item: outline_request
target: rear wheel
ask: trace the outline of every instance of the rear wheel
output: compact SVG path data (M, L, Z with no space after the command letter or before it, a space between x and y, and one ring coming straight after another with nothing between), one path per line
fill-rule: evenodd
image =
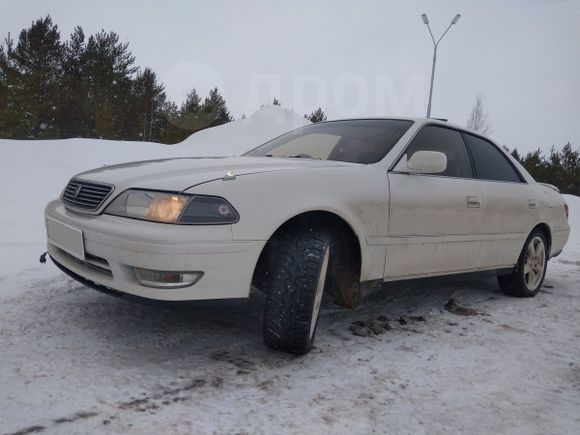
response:
M514 270L511 275L498 276L498 282L503 291L507 294L520 297L532 297L536 295L541 287L546 273L548 254L548 245L544 233L540 230L534 230L527 239Z
M327 231L315 229L300 229L282 234L277 242L271 266L263 324L263 341L270 347L296 354L305 354L312 348L325 287L330 256L331 236Z

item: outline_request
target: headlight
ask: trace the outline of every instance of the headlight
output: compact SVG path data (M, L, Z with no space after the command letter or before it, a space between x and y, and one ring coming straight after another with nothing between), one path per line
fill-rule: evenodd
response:
M224 199L219 197L200 195L190 195L162 192L138 190L128 190L120 194L106 209L104 213L108 214L126 217L168 223L191 224L227 224L237 222L239 217L235 209Z

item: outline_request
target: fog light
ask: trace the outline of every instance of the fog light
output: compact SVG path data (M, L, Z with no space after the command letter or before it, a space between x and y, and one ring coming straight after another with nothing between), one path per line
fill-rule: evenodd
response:
M136 277L140 285L156 288L160 288L177 289L191 286L198 282L204 274L200 271L190 272L155 271L146 269L135 268Z

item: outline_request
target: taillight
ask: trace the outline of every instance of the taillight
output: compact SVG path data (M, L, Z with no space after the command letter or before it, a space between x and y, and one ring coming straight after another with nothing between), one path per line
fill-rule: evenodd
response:
M568 221L569 215L569 208L567 204L565 203L564 207L565 211L566 218Z

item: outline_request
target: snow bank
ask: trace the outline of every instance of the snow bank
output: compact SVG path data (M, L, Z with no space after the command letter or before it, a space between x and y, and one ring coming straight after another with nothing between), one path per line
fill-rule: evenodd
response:
M565 256L571 258L580 259L580 197L572 195L563 195L569 208L569 224L571 228L570 238L564 249Z
M309 122L291 111L278 106L265 106L250 117L198 132L177 145L165 145L157 143L84 139L33 141L0 140L0 203L2 207L0 218L0 293L2 293L3 277L9 274L13 276L24 273L31 275L42 270L38 264L38 256L45 248L45 237L43 219L43 210L46 203L59 196L66 183L72 175L99 166L137 160L190 156L220 156L239 155L279 135ZM53 268L44 267L45 271Z
M278 106L269 105L263 107L250 117L232 122L216 128L201 131L184 140L180 145L185 145L194 152L196 156L231 156L238 155L288 131L309 124L307 120L295 113Z

